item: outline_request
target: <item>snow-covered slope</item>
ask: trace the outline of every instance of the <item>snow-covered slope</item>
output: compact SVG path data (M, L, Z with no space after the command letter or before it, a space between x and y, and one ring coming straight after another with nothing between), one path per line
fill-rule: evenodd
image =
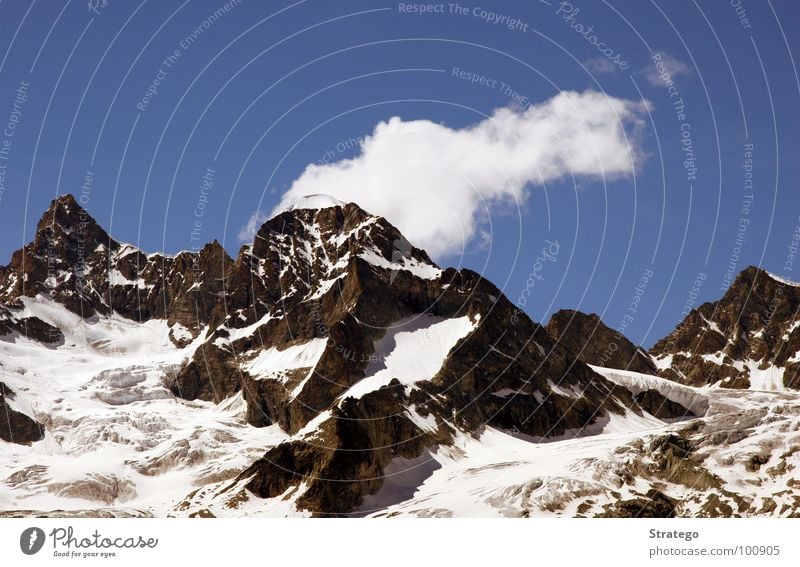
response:
M740 273L722 298L717 301L706 303L691 311L673 332L656 343L650 352L659 368L659 375L689 385L713 384L728 388L775 391L800 388L800 284L751 266Z
M183 364L201 344L205 333L181 349L170 340L170 332L182 331L177 323L171 327L163 319L139 323L117 316L98 316L89 321L42 297L22 299L21 316L34 316L64 331L64 342L54 348L20 335L0 336L0 380L16 393L14 403L45 426L45 438L28 446L0 441L0 510L37 510L126 509L145 514L164 515L179 513L176 509L189 493L201 486L234 477L266 449L288 437L277 427L257 428L245 423L242 396L234 396L222 404L177 399L164 385L164 378Z
M478 439L463 435L451 446L443 447L413 462L399 458L385 487L367 500L360 514L381 517L408 516L532 516L723 516L796 516L800 511L800 484L797 480L797 468L800 464L800 397L796 394L752 394L735 390L713 389L706 393L710 408L705 417L685 422L642 428L639 419L600 434L547 443L532 443L504 431L489 427Z
M657 391L667 399L684 407L697 416L704 416L708 410L710 394L707 389L686 386L660 377L631 371L613 369L597 366L589 365L594 371L604 376L612 382L628 390L635 395L651 390Z
M563 311L544 328L519 311L495 286L471 270L441 269L385 220L350 205L315 196L268 220L234 261L214 242L197 254L149 255L109 237L70 196L55 200L38 225L35 238L0 269L0 514L247 516L251 515L612 515L793 515L800 505L796 473L800 455L800 400L792 385L800 335L792 318L800 301L789 288L767 325L755 325L761 303L753 304L743 284L733 291L735 305L748 307L748 321L736 322L734 309L696 313L653 358L593 316ZM693 372L692 380L670 381L664 370L684 371L675 361L696 357L699 369L722 366L739 376L735 391L718 387L731 384ZM697 328L713 337L701 354L690 354ZM740 325L750 325L740 337L726 341ZM774 289L780 282L767 278L761 291ZM745 279L762 278L750 269Z

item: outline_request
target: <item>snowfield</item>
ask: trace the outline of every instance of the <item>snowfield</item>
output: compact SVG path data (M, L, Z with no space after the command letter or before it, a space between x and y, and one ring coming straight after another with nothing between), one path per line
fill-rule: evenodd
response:
M276 426L257 428L245 423L245 404L239 393L219 404L176 399L162 381L168 373L176 371L206 339L203 331L194 340L186 329L157 320L139 323L116 316L84 320L48 299L25 299L17 317L35 316L64 330L64 342L50 347L18 335L0 336L0 380L18 394L8 404L46 425L45 438L29 447L0 441L0 510L7 514L30 511L125 515L181 516L308 516L294 505L305 490L304 483L273 499L261 499L248 492L239 474L270 448L291 438ZM772 391L766 377L760 391L730 390L717 387L694 388L645 374L592 367L617 385L635 394L653 389L701 417L668 424L646 413L610 416L591 431L581 431L550 442L536 443L513 432L489 427L473 435L457 434L454 445L440 446L413 459L396 458L385 470L385 483L352 514L358 516L586 516L603 514L625 502L634 510L642 496L655 489L674 503L677 515L797 515L800 498L800 396L794 391ZM467 317L447 320L424 316L401 321L375 344L376 359L363 378L341 397L362 396L397 379L407 388L436 374L451 349L477 325ZM314 368L325 343L313 341L281 351L269 348L251 357L245 368L260 379L281 379L287 371ZM318 426L331 417L330 410L315 418L292 438L312 441ZM438 426L435 418L416 415L412 405L407 413L421 428L432 431ZM180 348L170 340L170 333L188 346ZM518 395L512 390L495 392L499 397Z
M441 368L448 354L458 341L471 333L476 325L467 317L448 319L424 315L420 315L396 322L376 344L373 356L375 360L366 369L366 377L352 386L341 397L342 401L349 397L359 398L389 384L393 378L397 378L409 391L417 381L431 380Z
M182 350L169 341L170 328L165 321L152 320L142 324L119 317L98 317L88 321L43 298L25 299L21 316L35 316L64 330L65 344L52 348L18 335L0 336L0 380L16 393L12 407L35 418L47 428L45 438L29 447L0 441L0 510L74 510L122 507L160 516L174 514L173 510L195 487L233 477L287 435L276 427L254 428L243 420L244 404L239 394L220 404L176 399L163 384L164 375L179 368L202 343L204 332ZM181 337L185 331L178 324L172 330Z

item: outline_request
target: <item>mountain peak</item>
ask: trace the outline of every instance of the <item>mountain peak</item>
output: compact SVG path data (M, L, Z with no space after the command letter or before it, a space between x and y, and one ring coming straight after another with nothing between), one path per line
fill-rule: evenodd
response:
M575 358L592 365L622 369L654 375L656 368L650 356L643 350L631 342L619 331L608 327L596 313L586 314L580 311L564 309L553 314L546 326L546 330L554 341L562 344L570 353Z
M296 200L287 210L312 209L319 209L335 207L344 207L348 203L346 203L326 194L313 194L311 195L303 196Z
M782 284L796 287L800 286L800 282L794 281L778 275L756 266L750 265L741 271L733 280L731 287L750 287L759 284L763 285L772 282L776 282Z
M42 216L37 225L37 235L52 239L58 234L67 234L76 239L84 239L94 244L107 243L111 239L95 220L77 201L72 194L64 194L53 200Z
M800 333L796 324L797 307L800 302L800 285L754 266L749 266L737 275L721 299L703 304L691 311L673 332L656 343L649 353L660 361L660 375L690 385L718 384L728 388L779 389L796 386L800 370L800 363L793 357L800 349Z
M765 273L772 279L782 284L791 286L796 287L800 287L800 282L781 277L771 272L766 271Z

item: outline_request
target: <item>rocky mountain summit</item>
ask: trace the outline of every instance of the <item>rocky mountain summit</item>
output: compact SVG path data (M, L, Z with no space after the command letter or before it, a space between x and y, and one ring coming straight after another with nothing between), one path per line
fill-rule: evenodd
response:
M762 390L799 389L800 382L800 285L751 266L740 273L720 301L706 303L690 313L671 334L657 342L649 352L659 369L659 375L688 385L708 385L715 384L728 388L749 388Z
M649 353L605 326L597 316L562 310L543 327L519 312L500 290L472 270L441 269L385 219L323 196L310 197L268 220L233 260L215 241L197 253L148 254L110 237L70 195L54 200L38 224L35 237L0 270L0 417L8 416L0 430L10 457L0 465L0 510L62 509L124 515L377 514L449 515L455 512L447 491L503 514L638 515L692 515L709 508L707 490L727 487L727 479L682 471L683 481L706 479L694 491L698 507L678 506L671 474L652 467L678 467L669 459L697 441L710 461L726 427L709 421L734 424L736 442L769 434L779 421L766 414L744 419L746 405L693 386L716 382L682 370L684 351L707 363L753 372L744 359L784 365L788 374L798 349L788 316L799 304L790 285L759 336L754 318L763 304L730 289L731 309L703 306ZM691 340L698 317L734 334L746 327L749 350L719 343L720 365L706 359ZM583 452L599 467L616 449L641 463L613 476L575 477ZM531 458L562 446L574 458L548 478ZM757 453L767 464L777 450L785 452L779 476L792 474L794 451L778 445ZM797 432L792 393L781 393L782 428ZM797 510L798 495L791 486L772 500L779 514ZM641 445L642 431L656 428L665 440ZM762 298L776 286L757 274ZM753 387L751 380L731 379L722 386ZM469 485L472 478L486 478L485 491ZM430 506L417 498L435 486ZM754 503L737 509L762 514ZM745 324L733 317L741 307ZM163 486L178 487L160 495Z
M643 349L635 345L620 333L607 327L597 314L586 314L572 310L561 310L552 315L546 326L547 331L554 340L563 344L574 357L586 363L612 368L623 369L646 374L656 374L657 368L650 355Z
M53 201L38 223L33 241L13 254L9 265L0 267L0 303L8 308L18 307L20 298L44 295L84 318L114 313L136 321L163 319L179 323L194 332L213 319L212 311L226 288L223 274L231 270L233 262L215 240L198 253L183 252L173 257L162 254L146 254L129 244L120 243L109 236L77 202L72 195L65 195ZM28 329L40 340L58 341L58 330L43 328Z

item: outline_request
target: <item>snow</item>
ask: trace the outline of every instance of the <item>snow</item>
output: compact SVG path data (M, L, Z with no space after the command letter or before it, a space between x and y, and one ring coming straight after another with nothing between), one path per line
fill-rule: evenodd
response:
M228 331L230 343L232 343L244 338L251 337L261 326L275 318L269 313L267 313L253 324L242 328L224 328Z
M800 282L796 282L776 275L776 274L770 272L766 272L770 277L780 283L794 287L800 287Z
M108 281L111 286L134 286L140 289L154 288L153 284L146 284L142 278L138 278L135 280L131 280L126 277L116 269L110 269L108 273Z
M612 413L607 414L601 433L603 435L625 433L640 433L650 430L654 430L663 426L665 423L644 411L642 415L638 415L627 408L624 415Z
M172 327L172 333L176 340L183 341L187 341L193 339L192 333L185 327L179 323L176 322Z
M456 434L453 446L439 446L412 459L394 458L387 467L384 487L368 498L354 515L376 517L420 516L471 517L566 517L602 513L606 505L638 497L655 487L677 502L680 515L703 516L706 497L720 491L670 482L649 481L646 475L630 479L630 461L654 440L686 427L685 423L667 424L647 415L611 415L605 422L602 434L540 443L487 426L479 438L461 433ZM755 425L744 440L713 446L713 451L704 464L722 479L723 487L757 508L763 498L773 499L784 516L790 514L797 494L785 487L794 474L789 468L781 472L767 472L779 459L773 455L790 454L800 441L800 436L780 434L781 430L793 430L800 422L796 412L788 411L800 398L796 393L755 393L739 390L712 389L705 391L689 388L705 395L718 412L743 412L746 416L756 408L784 407L775 419L767 418ZM746 472L745 464L752 454L764 451L764 447L771 448L772 458L756 472ZM736 423L727 416L716 413L700 420L708 423L712 431ZM630 372L600 369L632 378ZM640 375L643 383L661 379ZM708 449L696 448L702 454ZM644 465L650 463L644 454Z
M370 363L365 372L365 378L353 385L341 396L342 400L349 397L360 398L387 385L395 378L410 391L416 382L430 380L438 373L450 351L458 342L474 330L476 324L467 316L450 319L422 315L404 319L394 324L383 337L375 342L374 356L378 361Z
M336 276L323 281L318 287L316 291L305 299L305 301L310 301L317 300L323 297L339 280L343 280L347 275L346 271Z
M438 279L441 275L443 271L433 265L422 262L410 257L402 256L394 262L387 260L376 250L369 249L361 253L360 257L374 266L390 270L397 271L405 270L422 279Z
M376 225L376 223L379 217L369 216L352 230L335 235L333 239L334 244L338 247L345 243L349 239L353 237L358 237L360 232L371 228Z
M400 503L413 497L417 488L437 470L443 467L430 452L425 451L419 457L408 459L401 457L394 458L383 470L384 478L381 488L374 494L366 496L362 504L353 515L360 516Z
M718 353L701 355L701 358L707 361L718 365L722 364L725 357L725 352L716 352Z
M406 414L417 427L423 431L428 432L435 432L438 428L438 423L435 416L429 413L426 417L421 416L417 410L415 405L412 405L407 408Z
M204 330L183 349L174 345L168 335L182 335L182 327L158 320L139 323L116 315L85 320L43 296L21 299L24 308L11 312L18 317L33 316L60 327L65 335L64 344L55 347L43 345L24 336L0 337L0 379L16 394L11 406L47 424L46 438L29 446L0 442L0 510L94 509L127 507L161 516L180 513L175 507L199 487L234 476L288 436L277 427L255 428L245 422L242 395L234 396L220 404L176 399L164 385L164 377L182 366L204 341ZM275 509L264 503L262 510ZM248 509L243 514L258 513Z
M163 386L164 377L181 366L205 341L205 329L194 340L185 328L158 320L139 323L115 315L84 320L43 296L21 299L22 309L9 311L15 317L35 316L64 330L65 344L51 348L19 335L0 338L0 379L18 394L9 402L13 408L48 422L46 438L28 447L0 441L0 510L134 509L160 516L189 515L207 509L217 516L305 516L297 501L309 487L304 481L275 498L261 499L246 491L247 479L237 479L238 474L272 447L291 438L275 426L255 429L244 421L245 403L240 392L219 404L177 399ZM632 445L646 448L661 435L678 433L686 424L668 424L650 416L627 412L598 419L599 434L538 443L488 426L474 435L456 432L453 446L433 446L415 458L394 458L384 469L384 483L353 515L390 516L575 516L603 512L603 506L636 497L655 486L677 502L682 515L702 515L705 490L641 476L630 479ZM699 449L705 466L721 479L723 492L734 493L746 503L775 500L777 514L788 515L797 491L791 488L800 455L799 393L782 390L783 367L759 370L757 360L737 363L751 372L751 390L689 387L650 375L593 366L593 370L634 394L651 388L700 415L694 432L743 430L746 438ZM395 376L408 388L437 374L450 351L477 326L477 321L424 316L399 320L375 345L376 361L354 387L356 396L381 387ZM295 368L313 368L324 351L325 339L316 339L281 350L252 351L250 363L270 377ZM326 409L292 437L313 442L314 435L333 413ZM404 412L423 431L434 431L441 425L433 415L422 416L414 405ZM753 454L766 452L766 463L756 472L745 468ZM748 419L760 410L766 417L740 426L735 411ZM169 338L170 333L192 341L179 349ZM502 397L520 394L507 388L493 393ZM785 454L786 470L777 468ZM95 489L80 488L89 481Z
M294 437L301 439L311 436L317 432L320 426L332 416L331 410L326 410L321 412L306 424L305 426L295 433Z
M366 500L363 508L388 506L372 512L371 516L404 515L438 515L462 517L489 517L520 516L523 510L533 507L537 516L561 515L554 511L546 511L548 503L569 497L565 486L571 482L601 488L599 481L594 479L595 469L582 463L613 458L615 448L630 437L630 433L612 434L551 443L532 443L488 426L479 439L458 433L453 447L439 447L435 452L425 453L415 459L394 459L388 467L388 486Z
M548 379L548 387L556 394L565 397L575 398L579 398L583 396L583 392L575 385L570 385L567 387L563 387L559 385Z
M749 371L750 390L780 391L785 390L783 380L785 368L772 366L770 365L765 369L761 369L758 361L748 360L743 363Z
M709 405L709 395L707 390L684 385L659 377L631 371L620 370L590 365L593 370L615 384L628 389L634 396L646 390L655 390L668 399L685 407L698 416L706 415Z
M491 393L493 395L502 398L506 398L510 396L523 395L531 395L526 392L520 390L509 388L504 388Z
M673 354L657 357L653 357L653 361L656 366L659 370L664 370L670 368L672 364Z
M661 355L657 357L651 357L654 363L659 370L663 370L671 368L675 357L680 357L689 359L693 357L694 353L687 351L683 351L672 354L666 355Z
M708 319L701 315L701 317L708 327L709 329L722 335L725 336L725 335L720 328L716 322L708 320Z
M115 259L120 259L128 255L135 253L140 253L141 251L135 246L131 244L127 243L120 243L120 246L115 255Z
M260 351L254 358L243 365L244 369L256 379L267 379L278 380L285 383L288 379L287 373L292 370L303 369L313 369L324 352L327 342L326 338L317 338L301 344L291 346L283 350L273 347Z
M799 327L800 327L800 319L796 319L798 320L793 321L788 328L782 338L785 341L789 339L795 330Z
M346 205L346 203L328 195L322 194L314 194L312 195L304 196L295 201L287 210L316 209L320 209L334 207L341 207Z

